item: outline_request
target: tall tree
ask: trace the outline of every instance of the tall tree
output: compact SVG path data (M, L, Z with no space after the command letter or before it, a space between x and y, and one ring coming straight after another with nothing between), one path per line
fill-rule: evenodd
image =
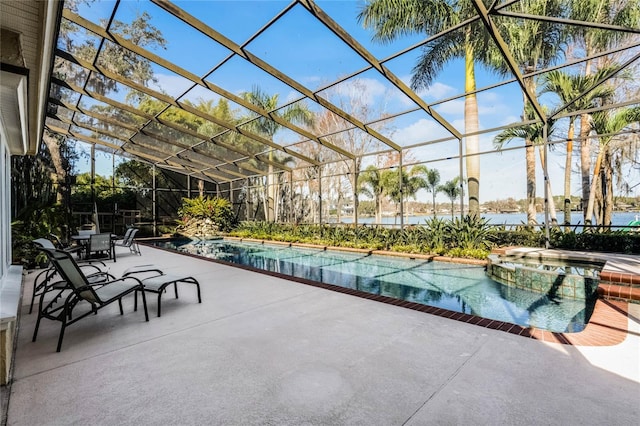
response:
M249 102L274 116L278 116L291 123L311 126L314 121L313 113L303 104L297 103L281 109L277 109L278 106L279 94L270 95L257 86L254 86L251 91L242 93L242 97ZM265 206L265 220L272 221L276 220L275 213L276 197L277 191L274 172L273 165L269 164L268 169L265 193L266 199ZM273 141L274 135L283 127L272 119L263 116L249 122L247 127ZM273 149L269 149L269 159L273 161L287 162L291 157L283 158L277 158Z
M479 135L470 135L479 131L478 109L476 96L475 61L493 65L495 50L489 43L485 30L480 22L476 21L457 31L450 31L424 47L421 55L413 70L411 85L415 90L429 87L448 62L458 58L465 58L465 133L471 136L465 136L466 168L470 214L475 215L479 214L480 161L478 154L479 150ZM374 30L374 41L389 42L408 34L434 35L475 15L475 10L469 0L464 0L456 2L447 0L368 0L357 17L364 27Z
M579 99L575 100L577 96L589 89L597 82L611 72L611 68L603 68L595 74L587 76L578 74L571 74L557 70L552 71L544 75L542 93L549 92L555 93L563 105L568 105L565 111L569 113L595 107L595 101L611 97L614 91L610 85L600 85L587 93ZM570 116L568 125L565 164L563 213L566 231L570 231L571 217L571 184L573 144L575 133L575 125L576 117Z
M376 223L381 223L382 203L382 199L384 191L384 185L382 177L382 173L380 169L374 165L370 165L360 174L358 183L359 193L365 194L373 199L375 204L375 217Z
M547 67L559 59L563 52L563 48L566 44L567 34L560 25L546 21L526 19L506 19L500 21L500 29L512 55L521 72L526 75ZM527 222L533 224L537 222L535 200L536 196L535 149L533 141L525 138L526 187L527 201ZM520 12L533 15L561 17L566 14L566 6L563 0L523 0L510 7ZM530 96L536 96L536 82L535 77L527 77L523 82ZM523 90L523 100L524 106L523 117L538 118L528 112L529 100ZM505 63L498 64L498 70L504 73L510 72Z
M592 128L598 136L599 142L599 150L594 167L593 178L591 181L590 191L587 208L587 215L584 223L591 226L593 217L596 195L596 191L604 157L610 154L610 145L617 135L624 129L629 127L630 125L640 123L640 107L631 107L629 108L624 108L615 112L609 111L601 111L593 114ZM603 184L603 191L607 184ZM601 223L602 226L608 223Z
M640 9L636 0L568 0L570 19L581 21L612 24L636 29L640 24ZM576 26L571 29L570 35L578 51L588 57L600 51L619 43L634 35L617 31L590 28L585 26ZM587 217L587 208L590 195L591 151L591 140L588 135L591 131L590 115L586 113L580 116L580 153L583 209L585 222L592 219ZM583 75L588 76L594 73L599 63L588 59L584 64Z
M549 171L545 169L544 152L544 123L538 122L505 129L494 137L494 144L497 149L501 149L506 143L514 139L524 139L526 144L531 145L532 151L537 145L540 149L540 162L546 176ZM551 223L557 226L557 221L551 186L549 180L546 180ZM535 114L531 105L527 104L523 121L533 121L535 118ZM547 138L553 134L554 130L555 120L549 120L547 126ZM528 175L535 172L535 163L533 167L527 167L527 174L528 180L535 179ZM537 212L534 199L534 214ZM528 222L533 223L529 217L528 211ZM533 151L535 162L535 151ZM527 200L528 205L531 200ZM546 115L546 108L544 108L545 112Z
M401 172L398 170L386 170L381 173L381 181L383 194L388 196L396 207L396 217L399 215L397 209L406 198L415 198L419 189L426 188L427 184L425 177L427 171L426 167L420 165L416 165L407 172L404 168Z
M95 61L101 66L110 71L143 85L147 85L154 80L151 63L114 43L105 43L99 52L93 38L87 37L80 33L78 27L69 21L63 20L61 24L59 36L61 44L67 52L89 61ZM140 46L164 47L166 43L160 31L150 24L151 16L145 12L139 15L129 24L116 20L112 21L108 28L108 20L101 20L102 26ZM53 74L60 78L82 87L86 80L90 88L103 95L118 90L116 82L92 73L88 70L58 58L54 66ZM64 188L73 164L66 155L67 149L65 140L44 131L43 140L49 151L55 170L56 180L59 184L59 188ZM81 1L77 0L67 0L64 7L77 14ZM59 193L59 201L63 201L63 194ZM129 101L133 92L126 94ZM93 0L88 0L89 5Z
M432 208L433 216L435 217L437 212L436 209L436 196L440 189L440 179L441 179L439 171L435 169L427 169L425 173L425 189L432 194Z
M451 215L452 221L454 218L454 205L455 201L460 195L460 190L459 177L456 176L455 178L451 180L446 182L438 188L440 192L444 193L451 201Z
M368 133L356 128L350 123L329 110L326 110L316 116L314 127L317 134L337 147L342 148L354 155L353 159L344 158L336 163L342 166L337 172L343 171L350 177L349 182L354 203L353 216L354 223L357 222L358 206L358 182L362 167L363 156L368 152L375 150L379 141ZM369 86L365 80L357 78L353 78L336 86L332 86L321 94L344 111L364 122L369 123L389 115L385 108L387 103L381 102L371 102L372 94ZM390 118L370 124L369 127L383 134L390 134L393 130L393 119ZM344 195L338 194L341 200ZM324 158L325 162L331 159ZM342 185L341 180L337 185Z

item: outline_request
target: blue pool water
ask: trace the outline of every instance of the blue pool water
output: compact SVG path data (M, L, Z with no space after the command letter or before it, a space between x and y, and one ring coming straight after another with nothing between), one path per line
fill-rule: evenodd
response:
M505 286L488 278L483 267L431 261L296 247L218 240L192 242L188 241L157 242L157 246L206 257L333 285L469 314L500 321L557 332L578 332L584 329L593 310L595 300L583 301L567 299L551 299L545 295Z

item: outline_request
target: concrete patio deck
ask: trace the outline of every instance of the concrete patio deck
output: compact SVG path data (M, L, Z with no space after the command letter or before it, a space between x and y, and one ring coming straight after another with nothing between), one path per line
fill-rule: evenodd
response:
M198 304L194 285L180 286L180 299L175 300L171 290L163 296L162 317L156 317L156 297L148 297L150 320L147 324L141 311L133 312L133 297L127 298L123 317L115 304L69 327L60 353L54 352L60 325L43 319L36 343L31 342L36 315L27 315L31 274L26 279L7 425L76 424L118 424L129 425L166 424L284 425L315 424L329 425L516 424L636 424L640 414L640 305L629 306L629 335L620 345L601 347L571 346L544 342L331 291L142 246L143 257L119 253L117 263L109 262L110 271L118 277L127 267L154 262L168 273L192 275L201 282L203 304Z

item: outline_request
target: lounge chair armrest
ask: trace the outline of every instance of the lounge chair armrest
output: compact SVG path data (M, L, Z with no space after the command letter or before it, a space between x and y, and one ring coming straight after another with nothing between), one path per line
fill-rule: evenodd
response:
M123 277L109 282L111 283L115 282L119 282L123 281L132 280L136 281L138 285L142 288L144 288L144 286L141 280L135 277L131 276L126 276L128 277Z
M163 274L163 271L155 265L151 264L145 265L140 265L132 267L124 271L122 277L124 278L135 274L144 273L148 273L153 272L159 274Z
M85 275L91 274L93 275L94 274L103 273L103 271L97 266L90 263L86 263L88 264L79 264L78 266L82 269L88 268L92 268L96 271L94 272L89 272L89 273L82 271L86 274Z
M35 277L34 282L35 286L38 287L44 283L46 283L50 281L53 277L54 276L58 274L57 270L54 268L50 268L39 272L37 276Z

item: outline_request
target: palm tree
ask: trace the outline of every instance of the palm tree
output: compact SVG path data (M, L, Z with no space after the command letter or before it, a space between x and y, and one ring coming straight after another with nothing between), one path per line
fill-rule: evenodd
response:
M553 92L558 96L563 105L570 104L564 110L569 113L586 109L595 106L595 100L612 97L614 90L610 85L600 85L586 94L576 101L572 102L579 95L584 92L611 72L613 68L603 68L595 74L589 76L572 74L557 70L552 71L543 76L543 84L542 93ZM570 231L571 213L571 179L573 144L575 129L575 117L570 116L567 134L564 185L564 203L563 208L566 231Z
M534 167L527 167L527 183L528 181L527 193L532 192L534 197L533 200L534 213L533 222L529 216L529 211L527 212L528 218L528 223L535 223L535 186L531 189L528 184L533 181L535 184L535 177L529 176L529 172L535 174L535 146L538 146L540 150L540 159L544 172L548 177L548 171L544 169L545 165L544 156L544 124L539 122L505 129L494 137L494 144L497 149L501 149L503 145L514 139L524 139L530 147L533 154ZM557 221L554 203L549 180L547 179L548 200L550 209L551 223L557 226ZM535 114L533 108L530 104L526 104L523 121L528 121L533 120ZM548 136L552 135L554 129L555 120L548 120ZM527 200L528 204L531 201Z
M371 165L359 174L358 184L359 192L373 198L375 206L375 217L376 223L381 223L381 215L382 209L381 207L382 197L384 190L382 174L378 167Z
M606 23L633 28L637 28L640 24L640 9L635 1L605 0L569 0L569 18L582 21ZM615 44L621 43L624 39L632 36L633 34L579 26L574 26L571 31L570 36L587 57L597 52ZM580 121L580 138L581 142L580 149L582 185L582 197L584 204L585 224L587 220L587 201L590 196L590 179L591 159L589 134L591 130L589 114L582 114ZM584 77L593 74L592 60L587 60L583 70Z
M547 67L555 61L561 53L568 34L558 25L550 22L531 20L511 19L513 20L500 20L500 26L505 40L515 61L523 74L528 74ZM534 141L526 138L525 134L525 147L527 210L527 223L536 224L536 185ZM536 15L563 16L566 6L563 0L523 0L510 7L524 13ZM530 77L523 81L529 95L536 96L536 80ZM529 99L523 91L524 110L523 117L538 118L528 113ZM497 71L506 74L509 70L504 62L497 65Z
M432 194L432 209L434 217L436 216L436 196L440 189L439 185L440 181L440 174L438 170L434 169L426 169L425 176L425 189Z
M282 109L277 110L279 95L275 94L271 96L261 90L258 86L254 86L251 92L245 92L241 95L245 100L267 112L271 112L272 115L278 116L292 123L310 126L313 124L313 115L304 104L294 104ZM277 193L273 168L271 162L268 166L264 208L265 208L265 220L270 221L276 220L275 211L276 199ZM252 120L247 125L251 130L264 136L273 142L274 135L283 127L275 121L267 117L262 116ZM270 161L278 161L284 164L283 159L277 159L274 154L274 150L269 150L269 157Z
M426 188L427 183L424 177L427 170L425 166L420 165L416 165L407 172L403 169L402 172L395 170L387 170L382 172L381 176L382 194L388 196L391 201L395 204L396 208L401 205L405 198L416 198L417 191L422 188Z
M450 199L451 203L451 215L452 221L454 218L454 204L456 200L460 195L461 190L459 183L459 177L457 176L451 180L446 182L438 187L439 191L443 193Z
M417 192L421 189L427 189L427 176L428 168L423 165L414 165L410 170L407 178L404 185L404 192L407 198L412 197L415 201L417 198Z
M403 202L403 188L406 188L407 180L407 175L405 171L400 172L396 170L384 170L381 175L381 180L383 195L386 195L394 205L396 209L396 214L394 217L394 223L396 223L398 214L398 206Z
M429 35L439 33L451 26L457 24L474 15L476 10L468 0L453 2L445 0L368 0L357 17L364 27L374 30L374 41L387 42L408 34L422 34ZM490 44L483 26L477 20L460 31L449 32L424 47L422 54L414 68L411 85L414 90L429 87L438 73L442 70L447 63L456 58L465 58L465 92L469 93L465 98L465 134L476 133L479 129L477 100L474 92L476 88L474 61L479 60L486 64L493 64L495 48ZM479 181L480 169L479 150L479 136L465 136L466 165L469 199L469 212L473 215L479 214Z
M616 135L624 129L635 123L640 123L640 107L628 107L620 110L613 114L609 111L601 111L593 113L592 128L599 135L599 150L594 169L587 206L585 224L591 225L595 202L597 185L604 157L610 152L610 144Z

